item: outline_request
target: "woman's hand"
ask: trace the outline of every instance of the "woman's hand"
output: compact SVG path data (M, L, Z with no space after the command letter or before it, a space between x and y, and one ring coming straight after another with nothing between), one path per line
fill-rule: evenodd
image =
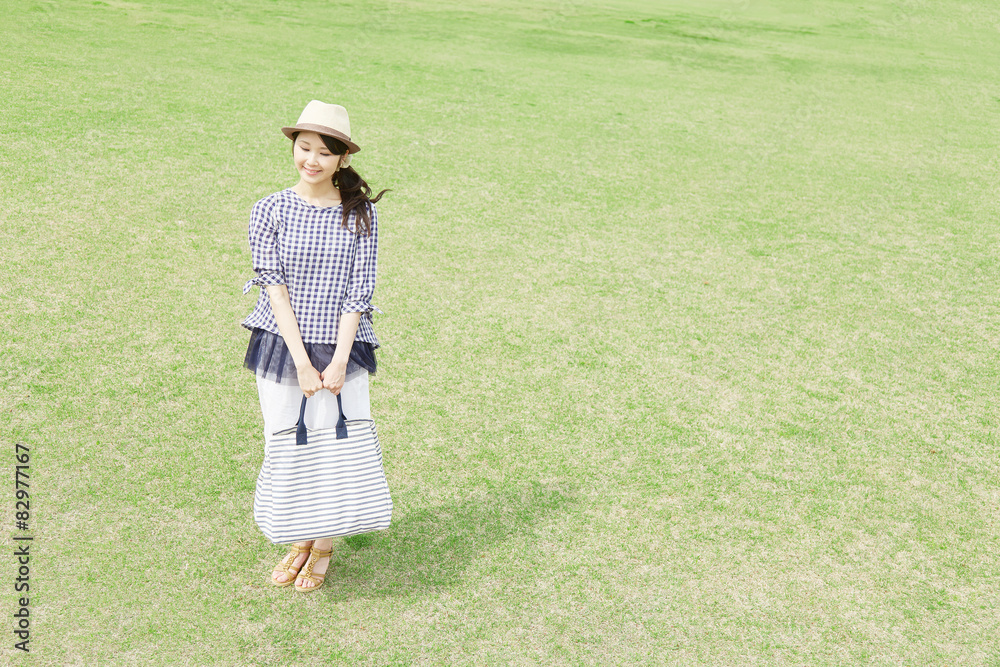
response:
M352 348L360 321L361 312L350 312L342 313L338 329L337 347L331 362L322 373L323 387L330 390L335 395L339 394L346 379L346 369L350 352Z
M329 390L335 395L339 394L344 384L346 377L347 360L338 360L335 356L331 362L322 373L322 387Z
M320 374L311 364L306 368L297 368L297 374L300 387L305 396L310 397L315 393L323 388L324 384Z

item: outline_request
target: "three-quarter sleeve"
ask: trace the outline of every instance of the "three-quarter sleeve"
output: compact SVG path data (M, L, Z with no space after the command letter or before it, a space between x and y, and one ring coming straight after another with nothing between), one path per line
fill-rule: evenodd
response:
M369 313L376 309L371 302L375 288L377 264L378 229L377 220L377 212L374 204L370 204L369 209L371 220L371 234L367 236L361 235L357 237L357 247L345 297L341 310L345 313L354 312Z
M281 285L286 283L286 276L279 255L277 237L278 230L275 218L275 202L264 199L256 203L251 212L248 236L254 271L258 274L246 282L242 292L246 293L254 286Z

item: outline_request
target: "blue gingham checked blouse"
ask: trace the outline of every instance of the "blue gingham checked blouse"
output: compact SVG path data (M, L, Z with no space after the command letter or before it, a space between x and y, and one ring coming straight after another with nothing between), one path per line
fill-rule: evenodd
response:
M371 312L378 309L371 304L376 280L377 252L377 214L373 203L370 208L372 234L355 236L356 223L352 217L349 230L342 226L343 206L319 207L311 205L289 188L263 198L255 204L251 212L248 236L254 269L258 275L246 282L243 292L247 294L254 285L262 287L254 309L242 324L248 329L259 328L280 335L267 293L263 286L286 284L303 343L335 343L341 312L362 312L355 340L380 347L372 325ZM351 250L356 243L352 266Z

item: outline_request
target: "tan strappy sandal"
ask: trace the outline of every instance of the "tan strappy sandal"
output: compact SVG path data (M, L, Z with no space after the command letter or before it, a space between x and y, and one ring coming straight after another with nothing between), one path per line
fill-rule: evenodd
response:
M296 580L295 588L298 592L307 593L315 591L322 587L325 580L326 575L329 571L329 562L327 566L327 571L322 574L314 574L312 570L315 563L321 558L331 556L333 549L323 550L312 548L310 551L310 556L304 567ZM311 587L303 587L299 585L298 578L300 578L312 581L315 585Z
M310 547L306 547L292 544L291 551L277 564L276 569L280 569L279 573L285 573L287 580L282 582L275 579L275 574L273 570L270 578L271 584L281 587L289 586L295 582L300 568L293 567L293 563L299 555L310 551Z

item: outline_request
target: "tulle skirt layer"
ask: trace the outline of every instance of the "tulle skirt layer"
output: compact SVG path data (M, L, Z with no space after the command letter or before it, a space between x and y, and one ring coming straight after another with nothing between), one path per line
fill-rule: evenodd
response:
M280 384L299 386L294 361L283 339L280 335L255 327L252 331L243 365L258 376ZM348 379L362 370L375 375L377 365L373 346L368 342L354 341L346 369L346 375ZM329 365L336 350L336 344L304 343L305 349L314 368L321 372Z

